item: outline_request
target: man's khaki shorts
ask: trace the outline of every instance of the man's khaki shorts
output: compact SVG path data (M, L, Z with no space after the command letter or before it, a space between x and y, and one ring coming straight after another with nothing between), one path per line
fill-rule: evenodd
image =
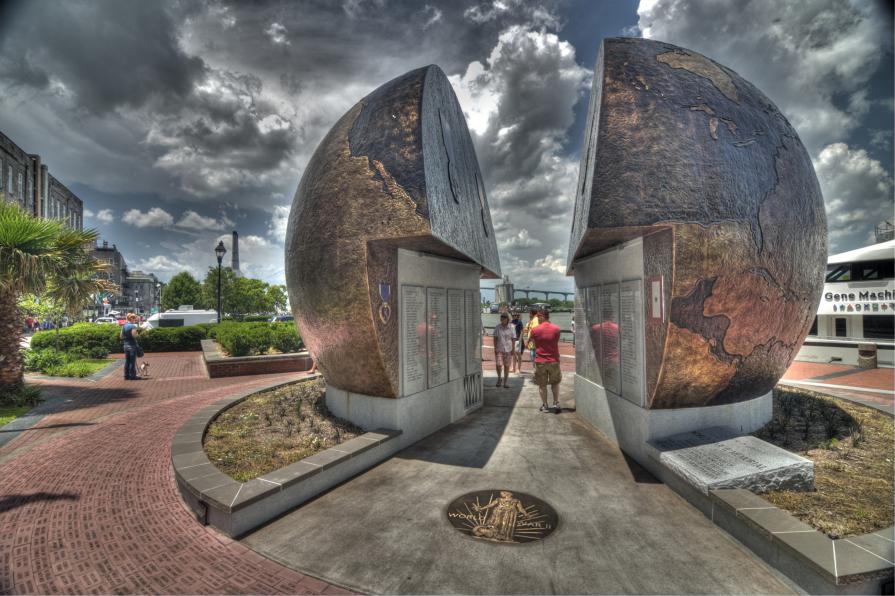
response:
M541 387L561 383L562 375L560 368L560 364L557 362L537 363L536 361L535 365L534 380L535 384Z

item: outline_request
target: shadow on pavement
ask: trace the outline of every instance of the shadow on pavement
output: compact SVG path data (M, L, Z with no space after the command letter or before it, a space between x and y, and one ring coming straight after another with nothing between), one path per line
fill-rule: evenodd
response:
M91 426L95 424L91 422L86 423L80 422L73 422L75 423L54 424L42 426L19 429L0 429L0 433L9 433L13 432L17 433L40 430L70 427Z
M46 415L64 412L68 412L86 407L94 407L100 405L128 400L139 396L138 392L133 389L125 388L101 388L91 384L87 386L79 385L69 385L58 384L54 385L41 385L41 392L45 401L27 414L32 415Z
M8 511L34 502L45 501L72 500L80 500L80 495L73 493L57 493L39 492L30 494L19 494L11 495L0 498L0 513Z
M622 451L623 458L631 473L631 476L634 481L639 484L662 484L660 480L659 480L637 462Z
M418 460L459 467L482 468L488 463L502 437L521 394L525 379L520 377L510 378L508 388L496 387L496 376L484 376L483 407L458 421L451 424L420 442L396 454L395 458Z

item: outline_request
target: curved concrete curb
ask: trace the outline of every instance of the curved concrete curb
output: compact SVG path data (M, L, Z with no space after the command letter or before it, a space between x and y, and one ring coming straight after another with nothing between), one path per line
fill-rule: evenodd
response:
M893 578L895 527L860 536L834 540L771 504L760 496L744 489L711 490L711 518L714 523L736 538L770 564L788 576L811 594L880 594L891 593L891 583ZM890 587L887 593L884 587L887 582Z
M254 394L297 382L287 381L272 384L233 396L201 409L183 424L174 437L171 447L171 458L178 487L185 502L203 524L210 524L230 537L238 537L344 481L372 467L399 450L398 431L385 429L373 431L242 484L221 472L208 460L203 448L203 437L209 425L219 414ZM317 378L312 376L301 380Z

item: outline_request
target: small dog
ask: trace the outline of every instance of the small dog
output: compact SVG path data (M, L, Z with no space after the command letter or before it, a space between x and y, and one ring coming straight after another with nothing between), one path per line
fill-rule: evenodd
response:
M149 369L150 365L149 362L148 362L144 360L140 363L139 367L140 375L144 377L148 377L149 375Z

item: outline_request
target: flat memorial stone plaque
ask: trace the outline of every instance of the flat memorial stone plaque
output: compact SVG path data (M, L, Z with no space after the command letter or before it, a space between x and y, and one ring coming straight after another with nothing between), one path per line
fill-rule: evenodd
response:
M402 285L401 290L402 332L402 345L401 360L403 395L411 395L426 389L427 336L425 292L423 288L418 286Z
M739 437L730 429L722 427L713 427L706 429L677 435L649 442L654 457L664 466L705 494L710 490L726 488L744 488L758 493L774 490L812 490L814 481L813 462L776 446L749 435Z
M449 380L459 379L465 375L466 361L466 327L464 301L464 290L449 289L447 293L448 327L448 366Z
M447 331L446 291L441 288L426 288L428 323L428 367L428 385L431 388L448 382L447 355L448 342Z

